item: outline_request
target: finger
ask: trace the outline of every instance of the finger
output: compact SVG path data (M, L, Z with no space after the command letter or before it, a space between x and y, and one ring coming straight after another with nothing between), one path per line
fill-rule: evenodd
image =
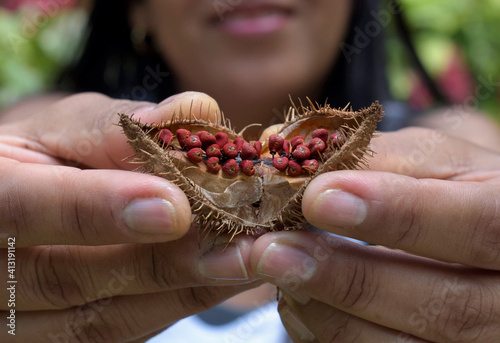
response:
M21 342L55 342L108 343L129 341L174 323L181 319L208 309L236 294L254 287L261 283L235 286L215 287L197 287L153 294L130 296L118 296L101 300L81 306L61 311L51 311L17 312L16 325L23 330L16 330L16 338ZM0 341L7 338L6 329L0 331Z
M269 234L259 237L253 246L251 260L252 269L265 280L274 284L306 303L309 297L369 322L433 342L467 342L472 341L493 342L500 337L498 322L500 315L500 275L496 272L487 272L439 262L383 248L366 247L324 234L309 232L283 232Z
M192 114L198 118L212 120L219 115L218 106L214 99L202 93L192 92L186 92L171 97L158 104L120 100L115 100L96 93L84 93L66 98L48 109L41 115L21 123L23 129L26 133L26 138L18 144L36 151L40 151L48 155L58 157L64 161L69 161L95 168L119 168L132 169L136 167L123 160L133 153L126 142L126 138L120 127L116 125L118 121L118 113L133 114L135 119L145 123L157 123L168 120L175 114L182 113L187 116ZM12 132L12 125L20 125L19 122L3 127L3 132Z
M311 224L325 230L364 241L404 250L428 257L486 268L500 270L500 185L484 183L461 182L430 179L416 179L391 173L342 171L322 175L313 180L304 193L302 207L304 215Z
M491 169L497 169L500 164L500 155L470 143L447 135L441 132L422 128L408 128L393 132L384 133L371 141L370 147L375 153L374 157L369 160L369 166L371 170L392 172L419 178L451 179L456 180L468 180L472 181L490 178Z
M254 237L239 235L230 243L222 235L217 241L207 240L199 242L197 230L192 230L186 235L177 241L160 244L149 244L96 247L40 247L17 250L16 263L19 267L16 273L16 292L17 296L16 309L24 311L43 310L52 310L77 306L112 296L154 293L188 287L249 283L256 278L246 271L250 269L249 256ZM0 308L7 309L10 293L2 292L0 299ZM7 284L7 272L0 275L0 282ZM1 258L6 265L7 254L3 254Z
M189 229L191 218L190 204L184 193L176 186L163 179L157 177L124 171L98 170L80 170L75 168L10 162L1 164L2 184L0 192L0 231L3 235L15 238L16 247L49 244L75 244L92 245L115 244L127 242L160 242L179 238ZM3 248L7 246L5 241L0 243Z
M324 303L314 300L310 300L305 304L301 304L288 295L284 294L283 298L280 302L278 307L281 318L287 330L295 342L308 341L313 337L316 342L345 342L368 343L376 342L393 343L424 343L428 341L413 337L406 333L390 329L367 321L339 310Z

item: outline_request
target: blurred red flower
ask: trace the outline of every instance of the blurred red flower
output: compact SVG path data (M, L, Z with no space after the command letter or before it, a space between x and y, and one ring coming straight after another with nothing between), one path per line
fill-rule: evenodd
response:
M58 11L63 8L72 7L77 4L77 0L2 0L0 3L0 7L6 8L7 10L14 11L18 10L22 6L32 6L37 8L43 11L53 13L55 9Z

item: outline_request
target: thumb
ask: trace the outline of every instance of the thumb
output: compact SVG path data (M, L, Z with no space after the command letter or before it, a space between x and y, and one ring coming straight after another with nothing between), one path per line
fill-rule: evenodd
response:
M174 114L182 113L186 115L192 114L197 118L208 120L214 120L219 113L219 107L214 99L205 94L196 92L185 92L170 97L158 104L125 100L116 100L97 93L83 93L69 97L57 103L48 110L43 117L35 121L31 120L26 126L31 137L37 137L37 142L32 146L41 146L42 151L49 155L57 157L67 162L75 162L81 165L94 168L121 169L131 169L136 168L123 160L133 153L121 128L117 125L118 119L118 113L133 114L135 119L145 123L156 123L171 119Z

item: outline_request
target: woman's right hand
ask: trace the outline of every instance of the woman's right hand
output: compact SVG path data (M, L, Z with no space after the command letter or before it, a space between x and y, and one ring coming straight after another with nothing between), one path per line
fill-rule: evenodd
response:
M200 93L183 93L156 104L114 100L98 94L87 93L68 97L42 110L17 116L10 115L0 118L0 240L2 267L0 274L1 293L0 302L1 316L8 321L0 331L0 342L134 342L143 341L183 318L211 307L233 295L257 285L246 272L249 267L249 253L253 238L237 236L222 254L226 242L200 241L195 230L191 230L191 213L188 200L181 190L166 180L154 176L129 171L138 167L123 160L132 153L117 123L117 113L133 114L143 122L156 122L169 119L182 106L186 114L191 108L197 116L205 118L214 116L218 107L214 100Z

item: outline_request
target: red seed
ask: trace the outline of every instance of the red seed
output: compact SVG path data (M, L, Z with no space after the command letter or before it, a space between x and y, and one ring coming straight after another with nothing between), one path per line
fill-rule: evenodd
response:
M326 143L321 139L322 138L316 137L310 141L309 146L310 154L312 155L316 155L322 152L326 149Z
M229 143L229 139L227 134L223 132L219 132L215 134L216 142L222 150L225 144Z
M216 144L216 139L214 135L209 132L204 132L200 134L199 135L200 139L202 143L202 148L206 149L208 147L213 144Z
M318 169L319 167L319 163L317 160L313 159L309 160L304 160L302 163L302 168L311 174L315 173Z
M300 146L299 144L293 152L293 157L296 159L301 160L305 160L309 158L311 153L309 148L306 145L302 144Z
M201 148L197 147L191 149L187 152L187 156L190 161L194 163L200 163L203 159L203 151Z
M290 161L289 161L287 170L286 171L287 175L292 176L300 176L302 173L302 168L298 162L292 160Z
M179 144L181 148L184 148L186 141L191 134L192 133L188 130L182 129L178 129L176 132L176 134Z
M292 150L295 150L298 145L305 144L305 138L301 136L296 136L292 138L290 142L291 142Z
M253 160L257 154L256 150L250 143L246 142L245 142L242 147L241 154L240 156L242 160Z
M225 144L222 150L223 155L227 157L228 158L235 158L238 156L238 152L235 144L233 143L228 143L226 144Z
M257 154L257 158L259 159L261 155L262 147L262 143L260 141L256 141L252 143L252 144L255 149Z
M289 141L288 140L284 140L283 147L283 152L284 152L286 157L289 157L290 155L291 149L291 145Z
M222 167L223 172L227 175L230 176L235 176L238 174L239 170L239 169L238 165L234 159L230 159L226 161Z
M343 134L340 131L336 130L331 134L328 142L329 146L334 147L338 147L344 144L345 142L345 138Z
M245 141L243 138L238 137L233 140L234 145L236 146L236 150L239 152L242 151L243 143L244 145Z
M172 143L173 139L173 135L171 131L167 129L163 129L159 131L159 138L166 146L170 146Z
M287 157L275 157L273 160L273 166L277 169L282 172L285 171L288 165L289 161Z
M319 138L326 144L327 141L329 137L329 133L327 129L321 128L322 129L317 129L312 132L311 134L312 138Z
M207 170L212 173L216 174L220 171L221 167L219 163L219 158L217 157L210 157L207 161L206 160Z
M189 149L196 148L200 148L202 147L202 143L198 135L191 135L186 139L185 144L185 146Z
M275 134L274 134L269 137L269 150L272 151L279 153L282 151L283 144L284 142L284 138L279 136Z
M207 131L201 130L203 131L199 131L194 134L198 136L199 136L201 139L200 135L201 137L201 133L202 134L209 132Z
M206 154L208 158L214 157L221 158L222 156L221 148L220 148L218 144L211 144L206 150Z
M254 175L255 174L255 170L253 161L249 160L242 160L239 164L239 166L241 170L245 175L250 176Z

